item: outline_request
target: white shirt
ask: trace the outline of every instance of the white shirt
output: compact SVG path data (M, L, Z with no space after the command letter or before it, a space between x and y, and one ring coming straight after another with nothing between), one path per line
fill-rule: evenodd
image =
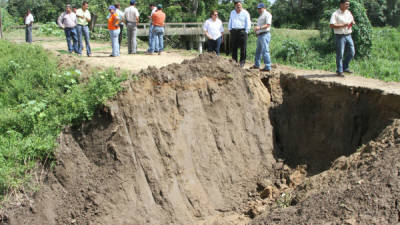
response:
M152 15L157 11L157 7L153 7L152 11L150 15L150 24L152 24Z
M77 24L84 26L87 26L88 24L88 23L87 19L91 20L91 15L89 11L90 10L83 11L83 9L81 8L76 11L77 20ZM77 16L85 17L83 18L81 18Z
M207 20L206 20L203 26L203 30L208 32L207 33L212 37L213 40L217 40L218 38L222 36L222 32L224 32L224 29L221 20L217 18L216 21L214 21L210 18Z
M122 19L123 21L124 17L124 11L123 13L120 9L116 9L116 12L118 16L120 21L121 21L120 24L123 25Z
M30 15L26 16L25 21L25 25L30 25L33 21L34 23L34 19L32 14L28 14Z
M270 13L266 10L264 10L262 14L259 17L257 21L257 26L261 27L267 24L271 25L272 23L272 17L271 13ZM270 31L270 28L272 27L269 27L265 29L261 29L255 32L258 34Z
M338 9L332 15L330 20L330 24L344 24L353 22L354 20L352 13L348 10L345 10L343 13L342 10ZM340 28L335 28L334 31L335 34L351 34L352 32L352 28L344 27Z
M124 16L126 21L129 22L137 22L136 20L140 15L136 7L132 6L131 6L127 8L126 8L124 12Z
M242 9L239 14L234 10L231 11L229 21L228 28L229 30L236 29L245 29L246 33L249 33L251 26L250 14L244 9Z

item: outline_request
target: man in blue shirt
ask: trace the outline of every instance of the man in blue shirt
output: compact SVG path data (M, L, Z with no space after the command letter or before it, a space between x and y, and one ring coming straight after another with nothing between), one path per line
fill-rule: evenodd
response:
M246 53L248 33L249 33L251 27L250 14L246 10L242 8L242 0L235 0L234 3L235 10L231 12L229 20L228 28L230 32L232 53L232 57L237 63L237 51L240 47L240 67L244 67L246 59Z

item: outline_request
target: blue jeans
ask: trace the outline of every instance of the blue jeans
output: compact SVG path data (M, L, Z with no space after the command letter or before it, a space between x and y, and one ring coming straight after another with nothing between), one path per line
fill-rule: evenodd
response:
M261 60L261 56L263 57L265 65L265 69L270 70L271 68L271 62L270 55L269 44L271 39L271 35L270 32L266 32L259 35L257 39L257 44L255 58L255 64L253 64L257 67L260 67Z
M27 44L28 43L32 43L32 25L26 25L26 30L25 35Z
M112 54L110 55L114 56L118 56L120 55L119 48L119 42L118 38L119 40L120 29L115 29L117 30L109 30L110 32L110 38L112 42Z
M220 53L220 47L222 40L222 36L220 37L219 38L215 40L209 39L207 45L208 43L208 52L210 52L215 51L218 56Z
M347 35L335 34L336 42L336 59L337 71L335 71L340 73L349 69L349 64L353 57L354 57L355 53L354 43L350 34ZM344 61L343 59L344 56Z
M66 37L68 47L68 51L71 53L73 52L78 53L78 49L77 38L76 28L75 27L73 28L66 28L64 29ZM71 41L72 39L72 43L71 45Z
M156 26L153 27L152 38L152 48L150 52L152 53L155 51L159 52L163 51L164 45L163 43L164 27Z
M149 43L148 41L149 45L148 52L152 52L152 38L153 26L154 25L150 24L149 33ZM154 49L153 50L154 52Z
M89 55L91 54L91 50L89 41L90 37L89 30L88 26L77 25L77 29L78 43L78 54L82 54L83 47L82 36L83 34L85 41L87 53L87 55Z

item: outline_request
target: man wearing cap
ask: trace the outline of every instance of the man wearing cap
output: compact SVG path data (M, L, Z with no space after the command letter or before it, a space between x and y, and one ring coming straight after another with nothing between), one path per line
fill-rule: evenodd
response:
M257 44L255 56L255 64L250 68L253 69L260 69L261 57L262 56L264 60L265 66L261 71L270 71L271 69L271 63L269 49L269 45L271 38L270 29L272 21L272 15L265 9L265 5L263 3L259 3L257 7L258 11L260 15L258 19L257 24L254 30L256 32L257 38Z
M139 22L139 16L140 16L139 12L135 6L136 5L136 1L134 0L130 0L130 7L126 8L124 12L124 20L127 26L128 46L128 54L136 54L137 48L137 43L136 39L137 33L137 26Z
M64 29L66 37L68 47L68 51L71 53L73 52L78 53L77 35L76 31L76 27L77 23L76 15L73 11L72 13L72 8L70 4L66 5L66 11L62 13L59 17L57 21L58 25L63 29ZM71 46L71 38L73 43Z
M332 14L330 21L330 28L334 29L334 31L336 42L336 58L337 72L336 70L337 75L342 77L344 76L343 72L349 73L353 73L349 68L349 64L353 57L354 57L355 53L354 43L351 36L352 31L352 27L355 23L352 13L348 9L350 5L349 0L340 0L340 8ZM343 61L343 56L346 51L346 54Z
M90 57L91 55L91 50L89 41L90 37L88 24L91 20L91 15L88 9L89 6L87 1L82 2L82 8L78 9L76 13L77 19L77 28L78 48L78 54L81 55L82 53L83 47L82 34L84 37L86 46L87 56Z
M159 56L163 50L164 46L163 41L164 29L164 25L166 16L164 12L162 11L163 7L161 3L157 5L157 10L152 16L153 29L152 36L152 46L151 50L148 54L153 54L154 51L158 51Z
M228 28L230 32L231 39L232 53L232 57L236 62L238 61L237 52L238 48L240 48L240 66L244 68L246 57L246 53L248 33L249 33L251 27L250 14L246 10L242 8L242 0L234 0L234 4L235 10L231 10L229 21Z

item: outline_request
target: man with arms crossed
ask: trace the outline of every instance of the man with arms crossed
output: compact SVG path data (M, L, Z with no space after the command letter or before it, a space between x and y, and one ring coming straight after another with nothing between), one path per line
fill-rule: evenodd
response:
M78 54L82 56L83 45L82 38L82 34L84 37L86 46L87 56L90 57L91 55L91 50L89 41L90 37L89 29L88 24L91 20L91 15L88 9L89 6L87 1L82 2L82 8L78 9L76 13L77 19L77 27L78 47Z
M336 70L337 75L342 77L344 76L343 72L349 73L353 73L349 68L349 64L353 57L354 57L355 53L354 43L351 36L352 31L352 27L355 23L352 13L348 9L350 5L349 0L340 0L340 8L332 14L330 21L330 28L334 29L335 38L336 40L336 58L337 72Z

